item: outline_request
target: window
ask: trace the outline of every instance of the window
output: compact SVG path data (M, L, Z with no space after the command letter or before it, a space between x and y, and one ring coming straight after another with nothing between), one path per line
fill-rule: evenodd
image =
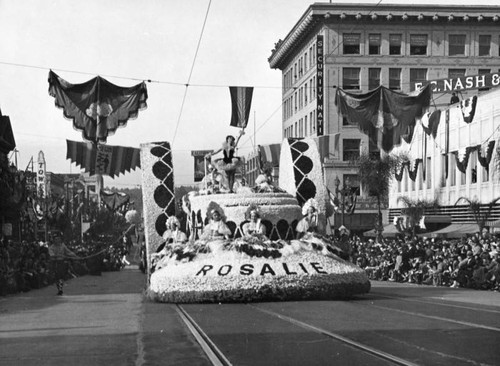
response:
M448 78L457 78L465 76L466 72L466 69L449 69L448 72Z
M304 118L304 136L308 136L308 117L307 114Z
M490 56L491 40L491 35L479 35L479 46L478 55L481 56Z
M343 142L343 160L345 161L349 161L358 159L360 155L360 139L344 139Z
M381 38L381 34L369 34L369 54L372 55L379 55L380 53Z
M446 172L445 168L446 154L441 154L441 176L440 187L446 187Z
M343 34L343 54L360 54L360 34L358 33L345 33L347 34Z
M465 53L466 35L458 35L454 34L456 35L449 35L449 56L465 55Z
M413 83L421 83L425 81L426 81L427 71L427 69L413 68L411 69L410 70L410 84L413 85Z
M410 55L426 55L427 53L427 40L428 36L425 34L416 34L418 35L412 34L414 35L410 35Z
M294 137L298 137L298 124L296 121L294 125L295 129Z
M369 147L368 151L369 155L372 159L379 159L380 157L380 151L376 143L372 142L371 138L370 140L369 138Z
M432 169L431 164L431 157L429 157L427 158L426 171L426 179L427 185L426 183L426 188L429 189L431 188L431 184L432 180L431 173Z
M389 68L389 89L394 90L401 90L401 68Z
M304 86L304 102L306 106L308 102L308 83L306 82Z
M360 75L360 68L343 68L343 89L345 90L354 89L359 90L360 88L359 73Z
M376 89L379 85L380 87L380 77L381 69L379 68L369 68L368 73L369 77L368 84L369 90L371 90Z
M389 54L392 55L401 55L402 34L390 34L389 37Z
M450 155L448 155L449 163L449 176L450 186L452 186L452 187L456 185L456 178L457 172L456 161L454 156L453 153L450 157ZM443 169L444 171L444 166Z
M490 73L490 69L478 69L478 74L481 75L489 74ZM483 77L483 79L479 77L478 79L478 83L481 82L485 83L485 79ZM486 91L490 89L491 88L480 88L477 90L482 91Z
M478 155L477 151L473 151L470 155L470 159L471 175L471 183L473 184L477 183L477 175L478 177L477 170Z
M486 167L481 166L482 174L482 180L480 181L484 182L488 182L489 180L489 169L485 168Z
M308 56L307 52L305 52L304 59L304 71L307 71L308 69Z

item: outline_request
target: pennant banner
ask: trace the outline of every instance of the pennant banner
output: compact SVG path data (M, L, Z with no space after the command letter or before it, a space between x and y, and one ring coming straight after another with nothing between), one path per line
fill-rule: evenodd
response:
M147 90L144 82L131 87L119 87L98 76L84 83L78 84L72 84L61 78L51 70L49 76L49 95L55 98L55 105L63 109L65 117L72 120L74 128L81 131L84 139L93 143L106 142L108 136L112 135L118 127L124 127L129 119L137 118L139 110L147 108Z
M112 178L140 167L140 149L136 148L119 146L105 145L100 144L96 147L91 142L79 142L67 140L67 158L79 166L91 175L99 174L103 175L107 175Z
M230 126L244 128L247 126L251 105L253 92L253 87L229 87L230 91L232 106L232 112Z
M381 86L373 90L363 94L349 93L341 89L337 89L335 104L337 105L341 113L352 123L357 122L360 130L368 136L382 150L389 153L393 148L401 143L401 138L408 142L411 141L416 122L416 118L420 118L429 105L432 92L430 87L426 86L417 96L409 96Z
M272 144L268 145L259 145L260 158L260 162L261 168L265 162L269 162L270 163L274 166L279 166L281 148L281 144Z

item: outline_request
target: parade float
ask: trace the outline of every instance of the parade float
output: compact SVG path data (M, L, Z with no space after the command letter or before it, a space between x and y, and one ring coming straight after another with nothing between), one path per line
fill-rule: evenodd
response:
M147 293L150 299L161 302L183 303L273 301L322 299L343 299L370 292L370 282L362 269L340 258L341 252L332 241L323 236L328 206L327 194L323 179L323 174L316 143L313 139L286 139L282 145L280 163L280 187L241 187L233 193L215 193L205 189L190 193L184 200L184 206L189 215L190 240L184 243L166 242L163 235L167 229L169 218L175 215L174 174L171 149L168 142L141 144L141 156L148 282ZM296 234L307 211L316 211L318 231ZM226 235L210 236L210 225L221 225L228 229ZM253 221L261 227L262 231L248 235L248 224ZM161 247L162 259L157 258Z

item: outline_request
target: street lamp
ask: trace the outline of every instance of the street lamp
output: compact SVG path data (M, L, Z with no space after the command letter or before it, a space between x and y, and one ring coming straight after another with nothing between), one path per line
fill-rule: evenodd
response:
M340 181L338 177L339 176L336 176L335 181L335 189L336 195L339 200L341 208L341 226L344 226L344 219L346 203L345 200L346 196L350 196L352 193L352 189L349 184L349 178L347 178L342 188L340 188Z

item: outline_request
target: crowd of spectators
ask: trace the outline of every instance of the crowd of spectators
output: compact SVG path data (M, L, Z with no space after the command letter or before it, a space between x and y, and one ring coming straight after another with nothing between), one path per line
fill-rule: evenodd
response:
M500 238L486 233L480 234L478 233L458 239L447 239L410 236L395 238L387 238L379 242L372 239L364 240L356 236L350 238L350 256L352 261L365 270L369 278L373 280L401 282L438 286L446 286L500 291L500 263L499 252Z
M41 288L54 283L54 274L52 270L47 242L25 241L17 242L1 237L0 242L0 296ZM120 242L111 245L107 242L81 242L71 241L64 244L83 260L68 260L66 279L88 274L95 275L100 275L102 271L113 271L120 270L124 265L123 259L126 250Z

